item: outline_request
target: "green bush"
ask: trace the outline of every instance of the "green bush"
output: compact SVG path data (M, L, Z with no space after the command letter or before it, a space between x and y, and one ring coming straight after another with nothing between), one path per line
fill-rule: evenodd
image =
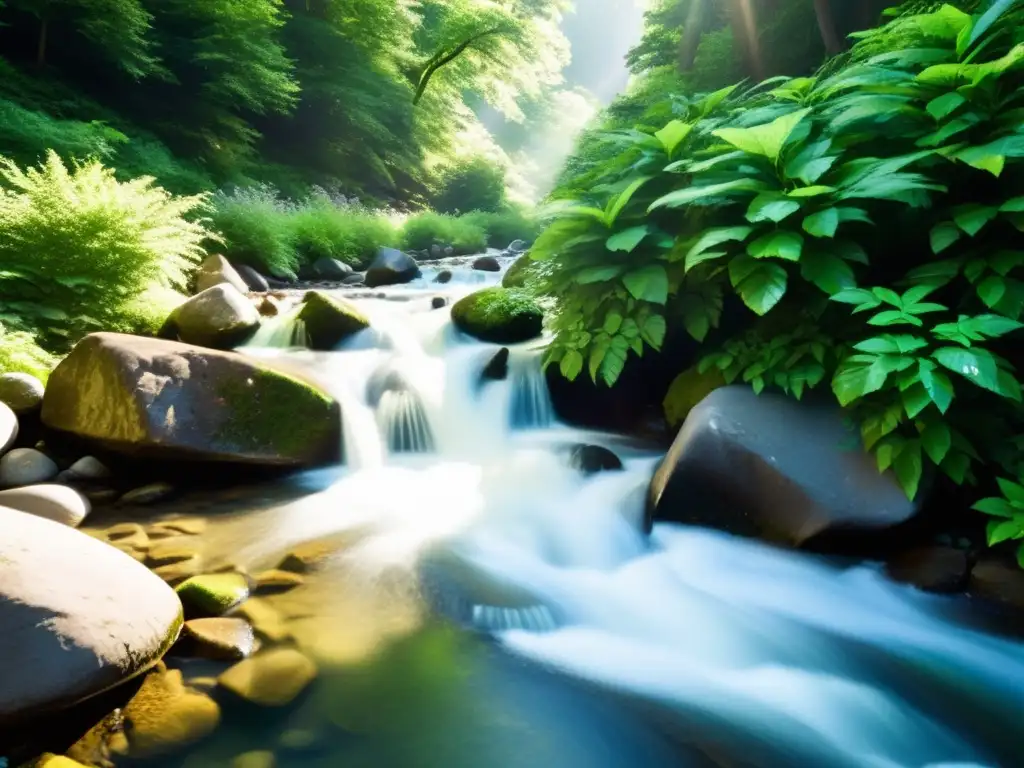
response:
M710 376L783 390L795 397L827 382L839 403L861 427L862 440L882 471L891 467L909 497L915 497L929 464L958 484L1024 476L1024 408L1015 366L1024 362L1018 344L1005 339L1024 327L1024 251L1016 247L1024 230L1024 138L1019 105L1024 86L1024 12L1019 3L997 3L991 12L973 17L948 5L928 14L905 16L859 37L875 53L830 75L772 81L744 90L732 86L699 99L677 99L677 117L654 131L624 132L617 138L625 149L598 168L587 199L563 202L530 254L546 264L542 287L558 301L548 359L570 380L586 370L593 379L614 385L630 355L661 347L670 327L708 344L697 371ZM1004 479L1000 492L976 507L996 519L989 526L989 543L1024 538L1024 492ZM721 323L730 294L741 308ZM665 409L680 412L670 397Z
M126 302L117 316L104 330L143 336L156 336L173 310L187 299L187 296L172 288L154 283L137 296Z
M505 169L484 157L474 157L456 164L444 170L441 175L440 191L434 198L434 207L440 212L452 214L465 213L471 211L482 211L495 212L501 209L505 200L506 188Z
M264 185L216 193L213 200L212 227L223 241L223 253L230 262L249 265L264 274L282 278L294 279L301 263L295 249L292 215L296 206L281 199L274 188Z
M147 178L119 183L112 171L93 161L67 168L53 151L40 166L23 170L12 161L0 158L0 251L5 259L0 277L0 320L16 330L38 331L43 346L54 350L63 349L85 333L116 324L130 301L154 282L181 289L203 254L201 242L210 235L201 222L186 218L203 208L204 197L174 197Z
M479 211L466 214L461 219L466 223L480 227L486 234L486 245L493 248L505 248L515 240L523 240L531 243L539 234L540 226L536 218L517 208L508 207L501 211L495 212L485 212Z
M45 383L50 372L56 365L58 359L40 347L32 334L22 331L7 331L0 325L0 373L11 373L15 372L32 374Z
M392 246L399 241L398 230L385 215L362 208L355 204L340 205L325 195L320 195L310 198L291 214L293 244L301 259L309 263L323 257L338 259L358 269L365 267L381 246Z
M482 252L487 246L487 235L483 227L465 218L431 212L424 212L411 217L405 222L402 233L403 248L415 250L429 250L432 245L451 245L458 253L469 253Z

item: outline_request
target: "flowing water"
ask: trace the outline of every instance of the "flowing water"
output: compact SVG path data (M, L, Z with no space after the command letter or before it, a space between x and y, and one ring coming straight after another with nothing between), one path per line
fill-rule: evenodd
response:
M186 758L194 766L229 764L231 755L253 749L276 749L279 765L438 766L692 766L904 768L1024 765L1024 646L954 620L955 603L891 583L873 565L844 565L707 530L659 523L648 539L638 531L645 489L659 451L613 435L588 433L561 425L553 416L535 344L512 348L506 381L481 381L481 371L498 348L463 337L451 326L448 308L431 310L432 296L455 299L500 277L455 265L453 282L440 287L430 281L445 263L410 285L355 296L374 325L333 353L250 346L244 351L303 365L330 389L343 406L345 466L295 478L295 500L214 522L211 545L256 568L268 565L294 544L327 537L346 541L319 577L285 603L296 641L320 661L322 675L310 697L282 722L247 717L227 723L213 741ZM608 446L624 460L625 470L586 477L570 465L568 451L579 442ZM285 316L255 341L284 347L299 337Z

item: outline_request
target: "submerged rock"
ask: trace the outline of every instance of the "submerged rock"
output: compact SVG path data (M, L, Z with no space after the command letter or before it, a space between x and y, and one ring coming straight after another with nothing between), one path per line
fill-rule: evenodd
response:
M506 347L502 347L488 360L481 373L481 383L489 380L498 381L507 379L509 371L509 364L510 350Z
M499 272L501 268L500 264L496 258L492 256L487 255L479 257L473 261L472 268L479 271L494 272Z
M1018 609L1024 610L1024 571L1016 563L993 556L987 556L978 561L971 571L968 586L970 593L978 597Z
M448 298L441 296L436 296L431 299L431 309L441 309L448 305Z
M569 458L571 466L579 470L585 475L591 475L603 471L614 471L623 469L622 461L614 452L602 446L587 444L578 444L571 449Z
M100 332L82 340L51 375L41 417L46 427L72 434L104 448L140 458L206 460L291 467L322 465L337 459L341 443L339 404L314 386L273 369L258 360L231 353L202 349L174 342Z
M452 270L444 269L439 272L434 278L434 282L440 284L444 284L450 282L453 276Z
M218 680L220 686L248 702L266 707L283 707L294 701L316 677L317 669L314 663L297 650L290 648L279 648L262 652L237 664L222 674Z
M17 415L32 413L40 408L43 400L45 388L42 382L36 377L26 373L13 372L0 375L0 402L6 405Z
M206 574L192 577L181 583L175 590L185 609L186 616L190 618L204 618L221 616L242 603L249 597L249 589L247 579L240 574L232 573Z
M59 523L76 529L85 520L91 509L90 503L81 493L65 485L51 484L41 484L0 491L0 506L14 509Z
M326 257L322 257L313 263L313 269L318 276L323 279L336 282L340 282L353 273L352 269L348 264L332 258Z
M173 591L141 565L105 543L66 526L14 510L0 509L0 644L0 727L20 718L63 707L100 692L151 668L177 639L182 620L182 607Z
M186 621L179 642L171 652L178 655L224 661L239 661L250 656L257 646L252 626L246 620L239 618L206 618Z
M246 282L236 269L222 255L211 255L200 265L196 275L196 293L200 293L214 286L224 284L230 285L243 294L248 291L249 287Z
M543 327L543 312L533 299L520 292L499 287L494 287L475 292L462 299L452 307L452 321L459 330L483 341L499 344L511 344L530 340L540 335Z
M277 569L273 569L256 575L253 595L277 594L289 591L303 584L305 580L301 574Z
M935 592L953 592L961 590L966 584L969 570L968 554L961 549L945 546L928 546L907 551L891 559L886 565L887 573L895 580L911 584L923 590Z
M512 254L523 253L529 248L529 244L525 241L521 239L516 239L510 243L505 251Z
M365 276L361 273L353 273L343 278L341 282L345 285L363 285L365 282Z
M233 267L250 292L264 293L270 291L270 287L265 277L253 268L247 265L239 264Z
M10 451L0 459L0 487L15 487L43 483L55 478L58 473L58 467L52 460L40 451L30 448L19 448Z
M217 349L229 349L240 343L253 333L260 323L260 314L250 300L230 284L219 284L197 294L180 305L173 311L168 319L165 330L168 335L173 331L182 342Z
M303 298L303 306L298 315L298 319L304 323L310 349L328 351L333 349L345 339L353 334L370 327L370 322L352 303L343 299L333 297L320 291L311 291Z
M747 386L730 386L715 390L692 410L650 484L648 500L648 528L653 518L713 527L797 546L824 533L888 528L908 520L917 510L917 504L907 499L892 472L879 473L873 457L861 449L858 434L849 429L839 408L829 403L817 405L767 393L758 396Z
M365 284L371 288L395 284L407 283L420 275L420 269L414 258L405 253L392 248L382 247L367 270L365 276Z

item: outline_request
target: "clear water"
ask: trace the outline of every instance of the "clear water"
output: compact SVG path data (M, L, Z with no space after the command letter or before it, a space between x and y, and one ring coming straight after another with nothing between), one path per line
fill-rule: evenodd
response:
M451 327L448 309L430 310L430 298L438 293L453 300L500 277L456 267L453 282L437 287L429 278L358 301L375 326L334 353L248 347L248 353L287 358L324 382L343 404L346 466L297 478L293 501L215 519L208 546L254 569L272 564L290 545L334 536L345 541L317 579L279 602L297 642L321 664L321 677L306 700L285 715L229 714L215 737L184 758L185 765L227 765L241 751L274 749L280 765L411 766L689 766L908 768L1024 765L1024 645L957 624L946 601L888 582L873 565L844 566L707 530L661 524L649 539L637 532L644 490L659 455L620 438L570 429L554 420L534 346L512 349L508 381L480 383L480 372L497 348L462 337ZM566 450L578 441L608 445L623 458L626 470L585 478L567 465ZM403 385L373 402L370 381L389 372Z

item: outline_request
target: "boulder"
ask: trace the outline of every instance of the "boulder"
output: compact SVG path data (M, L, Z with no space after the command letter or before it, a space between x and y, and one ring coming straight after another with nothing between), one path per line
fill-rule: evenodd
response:
M487 255L479 257L472 262L472 267L474 270L490 272L498 272L501 270L501 266L497 259L493 256Z
M361 273L353 273L345 277L341 282L345 285L363 285L365 282L365 276Z
M19 425L17 417L10 407L0 401L0 454L6 452L10 446L14 443L18 436L19 430Z
M219 284L200 292L176 308L168 318L163 335L169 335L172 331L182 342L218 349L229 349L242 342L256 330L260 322L260 313L249 299L229 284Z
M925 546L903 552L889 560L886 565L887 572L892 579L911 584L925 591L938 592L953 592L961 590L966 584L969 570L968 556L964 550L946 546Z
M510 350L507 347L503 347L495 353L490 358L484 367L481 373L481 383L491 380L496 381L507 379L508 374Z
M443 253L445 257L452 257L455 253L455 248L450 245L444 247Z
M261 317L275 317L279 315L281 310L277 300L268 295L259 299L255 305Z
M252 626L246 620L239 618L205 618L192 620L185 623L180 640L171 652L178 655L222 661L239 661L248 657L254 652L256 641Z
M314 386L267 366L264 362L232 353L202 349L174 342L101 332L84 338L51 374L42 411L44 425L92 442L106 449L139 458L205 460L287 467L316 466L338 460L341 446L340 408L334 400Z
M383 247L378 250L377 254L365 274L365 284L371 288L381 286L396 284L408 283L420 275L420 269L414 258L398 250L391 248Z
M991 555L986 555L975 564L970 574L968 588L971 594L983 599L1014 608L1024 610L1024 571L1017 563Z
M196 293L200 293L216 285L229 284L241 293L247 292L249 288L246 282L239 273L222 255L210 255L200 266L196 275Z
M525 252L529 248L529 244L525 241L521 239L516 239L510 243L506 249L506 252L513 254L517 254Z
M16 487L46 482L55 478L58 473L58 467L49 457L37 450L30 448L19 448L10 451L0 459L0 487Z
M508 288L523 288L531 281L536 273L539 263L532 260L527 253L515 260L508 268L502 278L502 286Z
M0 625L0 726L49 710L62 708L114 686L153 667L176 640L182 623L182 606L172 590L141 565L109 545L66 526L14 510L0 509Z
M434 282L440 284L445 284L451 281L453 274L451 270L445 269L439 272L434 278Z
M456 303L452 310L453 323L459 330L482 341L499 344L511 344L530 340L539 336L543 326L543 312L533 299L518 291L497 287L493 287L470 294Z
M253 268L247 265L241 264L234 266L235 271L242 280L249 291L261 293L269 292L270 288L266 278Z
M319 259L313 264L313 268L316 273L321 279L340 282L353 273L352 269L348 264L332 258L324 257Z
M436 259L441 258L444 254L444 248L440 244L434 243L430 248L430 257Z
M221 675L218 681L220 686L248 702L266 707L281 707L290 704L316 677L317 669L313 662L297 650L290 648L277 648L260 653L235 665Z
M30 374L14 372L0 375L0 403L6 404L15 414L20 415L36 412L41 406L44 394L44 385L38 378Z
M707 526L797 546L818 535L890 528L911 518L918 505L908 500L892 472L878 473L874 457L863 450L857 432L850 429L840 409L831 402L798 401L769 392L758 396L747 386L728 386L713 391L691 411L649 485L647 528L653 520L666 520Z
M621 459L612 451L602 446L587 444L580 444L575 446L570 450L569 459L571 465L585 475L591 475L600 472L622 470L623 466Z
M431 300L431 309L441 309L448 305L448 299L442 296L434 296Z
M90 456L86 456L76 461L61 474L69 481L96 481L108 479L111 475L110 471L104 464L94 457Z
M91 508L89 501L77 491L67 486L52 484L41 484L0 491L0 506L16 510L53 521L76 529L81 524L89 513Z
M302 308L296 317L304 323L309 349L329 351L334 349L344 340L353 334L370 327L370 322L351 302L317 291L310 291L304 296Z
M188 579L177 586L176 591L185 609L186 615L190 618L201 618L221 616L242 603L249 597L248 580L238 573L201 574Z

